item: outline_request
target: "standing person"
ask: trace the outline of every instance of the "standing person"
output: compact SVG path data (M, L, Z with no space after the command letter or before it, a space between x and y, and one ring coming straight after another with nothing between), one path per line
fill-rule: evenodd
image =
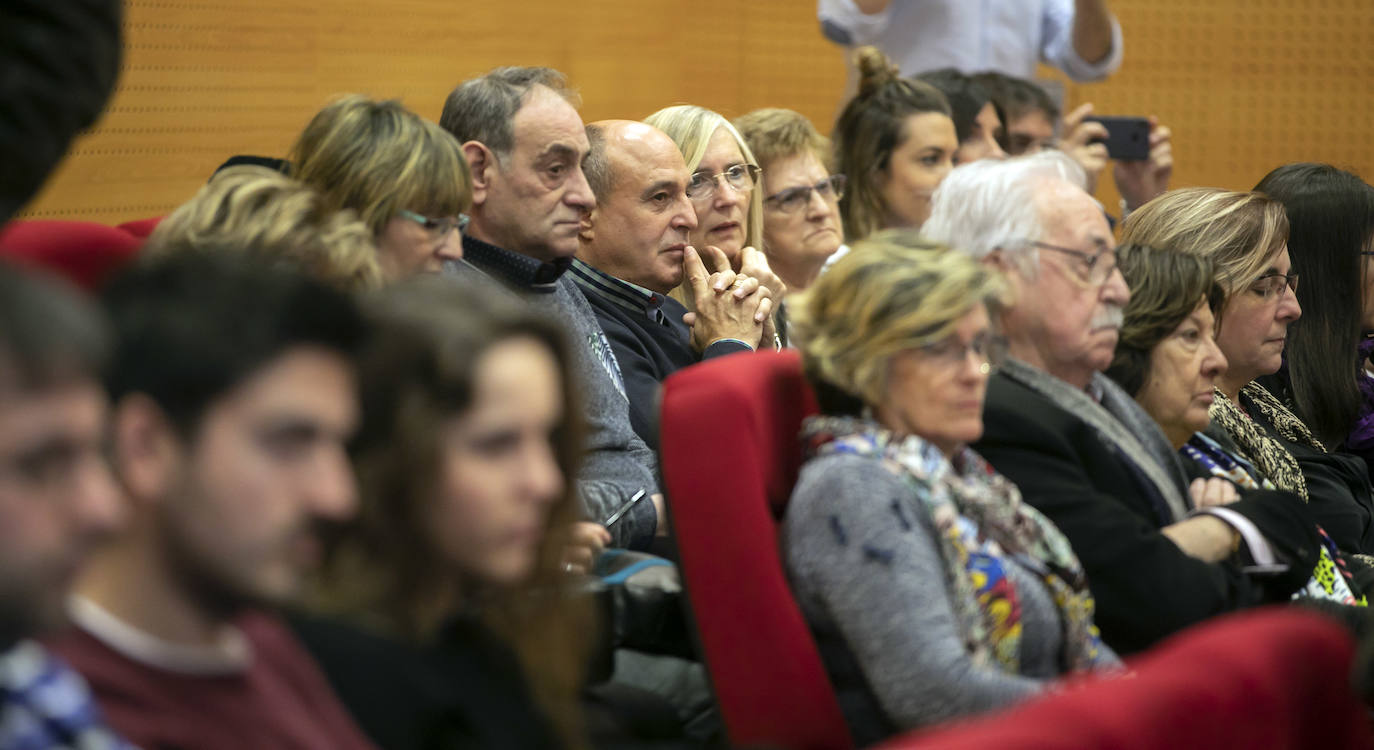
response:
M783 523L782 542L788 574L802 611L810 622L857 745L867 746L897 732L1003 707L1037 694L1065 674L1112 668L1119 660L1100 642L1084 571L1064 535L968 445L982 435L982 399L999 350L990 327L989 307L1000 306L1004 284L996 270L904 231L886 231L860 242L797 301L795 327L806 373L816 389L822 414L804 421L802 435L806 456ZM903 300L905 304L874 304L874 300Z
M583 416L588 429L585 457L576 481L587 522L583 535L592 547L613 546L645 550L657 536L667 536L668 522L656 476L657 462L653 453L634 432L620 366L589 304L566 272L578 247L578 232L596 201L581 166L590 148L583 123L574 106L575 97L562 74L549 68L499 68L456 87L445 102L440 125L460 141L474 182L471 220L463 235L464 261L447 263L446 271L502 284L570 327L575 338ZM629 506L625 516L611 530L591 528Z
M1044 61L1079 82L1102 80L1121 67L1123 46L1120 26L1104 0L999 0L971 3L960 0L818 0L817 10L823 33L833 42L850 48L872 44L898 62L902 75L909 76L950 66L966 73L993 70L1024 78L1033 77L1037 64Z
M72 581L97 546L119 529L125 513L102 453L109 401L97 377L109 350L109 332L95 307L55 282L0 264L0 748L128 748L107 728L84 680L31 639L65 621L65 603Z
M234 255L191 252L151 258L117 278L102 295L119 341L106 379L115 407L112 423L112 464L134 512L129 531L98 553L79 582L69 608L76 630L52 641L53 649L85 675L114 727L141 747L218 748L270 747L362 749L370 746L301 645L272 610L295 599L306 573L319 561L322 528L353 515L357 497L344 443L352 433L357 409L352 358L362 339L362 321L348 296L284 269L250 265Z

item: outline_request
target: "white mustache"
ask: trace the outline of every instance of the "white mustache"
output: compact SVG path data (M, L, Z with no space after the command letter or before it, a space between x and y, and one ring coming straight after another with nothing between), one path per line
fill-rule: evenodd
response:
M1090 325L1092 330L1098 330L1104 328L1112 328L1119 329L1123 326L1124 320L1123 308L1116 305L1110 305L1105 307L1093 317Z

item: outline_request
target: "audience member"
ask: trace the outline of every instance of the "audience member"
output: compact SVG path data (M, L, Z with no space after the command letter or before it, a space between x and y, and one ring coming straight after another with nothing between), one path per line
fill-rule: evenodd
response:
M899 229L861 240L799 300L795 323L806 372L817 391L823 416L808 418L801 432L807 455L787 511L782 536L786 564L795 594L814 631L857 744L861 747L903 730L1001 707L1039 692L1063 673L1109 668L1119 662L1099 640L1084 572L1066 538L1040 513L1023 503L1017 489L966 446L982 433L982 401L996 347L988 310L1000 303L1003 285L995 270Z
M752 153L758 158L762 173L763 216L762 247L771 267L793 294L807 289L819 275L826 261L843 243L843 229L839 215L838 203L844 193L847 176L831 173L832 151L830 143L801 113L785 109L767 108L753 111L736 119L734 123Z
M1040 85L1030 80L994 71L984 71L972 77L987 92L1003 120L1002 148L1012 157L1056 147L1056 130L1060 117L1060 109L1052 96Z
M1134 652L1209 616L1272 599L1285 599L1303 584L1316 562L1316 550L1303 544L1313 525L1302 507L1281 494L1258 492L1237 500L1233 486L1218 479L1187 483L1175 452L1152 419L1130 397L1101 373L1111 362L1129 292L1116 267L1111 232L1099 205L1079 187L1082 171L1067 156L1053 152L1001 161L984 160L960 167L940 186L926 230L930 237L1002 269L1016 303L999 317L1011 356L988 385L983 436L973 447L1020 487L1027 501L1049 517L1067 536L1084 566L1099 608L1097 621L1107 642L1119 652ZM1262 584L1241 569L1252 561L1273 561L1288 566ZM1249 516L1278 519L1261 534ZM1218 514L1212 505L1228 503L1240 512Z
M351 209L371 231L377 247L379 264L389 281L420 272L440 272L443 260L461 258L461 217L471 204L471 181L468 164L459 143L447 131L409 111L396 100L378 101L354 94L332 103L315 115L300 135L291 152L295 177L319 190L333 209Z
M1314 436L1329 450L1344 450L1361 457L1368 466L1374 454L1374 382L1367 373L1374 340L1366 337L1374 328L1374 273L1370 272L1369 256L1374 254L1374 188L1353 174L1326 164L1283 165L1268 174L1255 188L1282 203L1290 226L1288 245L1294 273L1304 280L1295 294L1304 314L1291 328L1285 347L1285 361L1275 376L1261 377L1260 381L1312 430Z
M362 291L378 287L383 278L371 232L349 211L335 211L315 189L273 170L258 166L238 166L219 171L194 197L163 219L146 241L142 253L152 256L190 251L243 254L258 264L290 263L317 278L349 291Z
M874 45L899 62L902 74L910 76L950 65L968 74L989 69L1025 78L1032 76L1041 60L1057 68L1076 81L1101 81L1121 66L1123 45L1120 27L1104 0L1002 0L973 4L957 0L818 0L818 16L825 37L844 46Z
M858 92L838 117L833 136L838 171L850 177L849 188L839 203L847 238L852 242L885 228L920 228L930 214L931 195L952 168L954 155L959 145L948 101L939 90L923 82L902 78L895 67L874 47L858 49L855 60L861 75Z
M1226 368L1226 360L1215 340L1215 314L1225 300L1210 258L1131 244L1117 248L1119 266L1132 294L1125 309L1119 343L1106 374L1127 391L1158 424L1166 437L1183 458L1185 470L1192 477L1222 477L1245 489L1276 489L1250 462L1237 455L1225 434L1206 435L1217 381ZM1295 596L1319 598L1347 604L1363 603L1363 598L1334 542L1318 528L1321 558L1311 579Z
M352 358L364 331L357 310L344 294L281 269L257 267L238 257L207 253L179 253L142 262L114 281L103 293L119 341L106 381L114 400L111 459L134 513L130 530L96 555L79 582L69 610L78 630L54 641L54 649L87 677L113 726L141 747L218 748L267 747L359 748L370 747L303 649L270 609L291 600L320 553L320 528L354 513L356 488L343 444L352 432L357 410Z
M1260 193L1246 193L1207 188L1188 188L1169 192L1132 215L1123 226L1123 241L1211 257L1225 295L1216 339L1229 364L1219 380L1217 396L1211 408L1211 420L1235 442L1243 456L1255 464L1277 487L1297 494L1309 502L1308 509L1344 552L1368 554L1374 550L1374 505L1365 467L1354 457L1329 452L1304 423L1256 379L1280 370L1289 325L1303 314L1295 294L1299 276L1293 274L1287 247L1289 227L1282 204Z
M716 273L708 275L700 255L687 241L698 219L686 191L691 176L674 141L652 126L630 121L608 121L587 126L590 148L585 169L597 203L585 222L571 274L588 299L614 351L624 377L632 424L643 442L657 450L659 396L662 381L674 371L704 359L758 348L771 305L770 292L754 279L735 275L719 248L709 247ZM683 319L688 309L668 295L687 278L691 290L696 324L689 330Z
M588 522L602 523L629 506L608 536L586 527L585 537L594 549L607 539L616 546L644 549L656 535L667 535L667 521L656 479L656 456L634 432L619 364L587 300L564 274L578 248L581 225L596 203L581 166L590 148L581 118L574 107L575 94L567 88L563 75L550 68L500 68L459 85L447 98L439 124L461 142L474 181L471 220L463 236L465 262L447 264L448 271L494 279L519 292L530 303L563 321L572 331L582 414L588 429L585 457L578 475L577 490Z
M576 703L595 626L584 599L569 596L560 554L565 532L580 515L569 481L576 469L580 428L571 379L572 355L563 330L543 315L493 290L447 279L419 279L388 290L370 307L375 332L361 358L362 422L353 452L361 489L361 512L331 546L320 598L324 610L416 647L407 658L321 622L300 631L351 710L380 745L398 748L576 747L584 744ZM544 709L535 708L531 687Z
M0 748L127 748L107 729L84 680L29 638L63 622L68 587L96 545L120 526L125 510L108 471L103 452L108 403L97 376L109 350L108 331L95 306L55 282L0 264Z
M917 78L941 91L949 102L959 146L954 155L955 165L987 158L1003 158L1007 155L1000 144L1005 139L1004 116L988 91L976 79L953 68L944 68L920 74Z

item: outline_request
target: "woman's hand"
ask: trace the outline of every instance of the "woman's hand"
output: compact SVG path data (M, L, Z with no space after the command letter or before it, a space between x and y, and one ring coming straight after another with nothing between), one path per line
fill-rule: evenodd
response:
M1203 479L1199 478L1192 481L1189 487L1189 494L1192 499L1195 508L1211 507L1229 504L1235 502L1240 498L1234 484L1224 479L1218 478Z
M591 570L596 558L612 540L608 530L599 524L590 522L577 522L569 529L568 542L563 551L563 568L567 573L586 574Z

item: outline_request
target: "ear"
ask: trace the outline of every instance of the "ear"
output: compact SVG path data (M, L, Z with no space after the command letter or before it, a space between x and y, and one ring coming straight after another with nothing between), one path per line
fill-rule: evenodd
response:
M470 168L473 191L473 206L482 206L485 201L485 195L490 186L493 170L497 167L495 154L480 141L469 141L462 144L461 148Z
M146 505L158 502L171 492L176 481L182 459L181 443L175 430L160 407L149 397L135 393L122 399L114 410L112 421L114 468L129 496L136 504Z

